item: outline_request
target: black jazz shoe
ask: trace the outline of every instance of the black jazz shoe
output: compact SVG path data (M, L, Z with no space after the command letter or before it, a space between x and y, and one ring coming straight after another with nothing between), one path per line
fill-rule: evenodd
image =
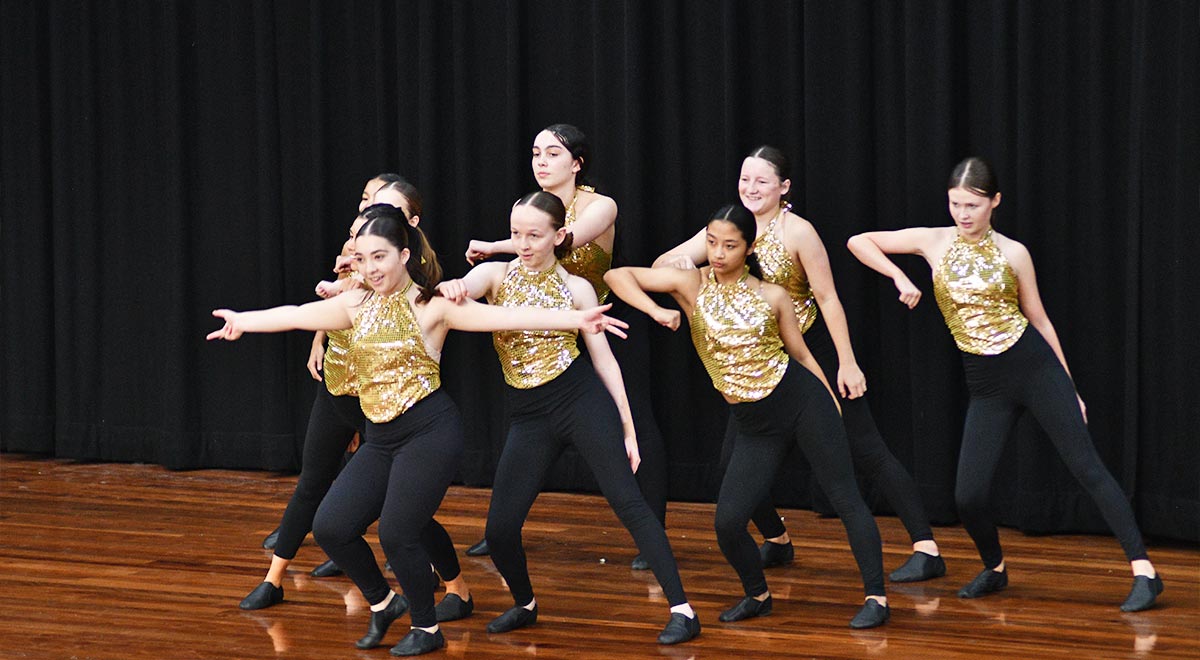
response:
M790 541L784 544L775 543L770 541L764 541L760 548L760 555L763 568L769 568L784 565L790 563L794 560L794 547Z
M432 652L445 647L445 638L440 630L430 633L414 628L396 645L389 650L392 656L414 656Z
M263 581L242 600L239 605L240 609L247 610L256 610L270 607L283 601L284 596L282 587L277 587L268 581Z
M391 624L405 613L409 606L407 598L401 595L395 595L385 609L378 612L372 612L367 634L358 640L355 644L358 649L370 649L379 645Z
M489 622L486 628L489 633L504 633L531 625L536 623L538 612L536 603L531 611L519 605L511 608L496 618Z
M647 560L639 553L631 562L631 570L648 570L650 566Z
M1135 576L1133 586L1127 598L1119 608L1124 612L1135 612L1148 609L1153 606L1158 595L1162 593L1164 586L1160 575L1151 578L1144 576Z
M768 595L765 600L760 601L752 597L745 597L733 607L723 612L719 617L720 622L733 622L755 617L765 616L771 613L773 604L772 597Z
M490 549L486 538L479 541L467 549L465 553L468 556L484 556L490 554Z
M657 638L659 644L667 645L676 644L688 641L699 635L701 627L697 616L689 617L680 613L672 613L670 620Z
M991 569L984 569L979 575L968 584L958 591L959 598L976 598L1005 589L1008 583L1007 571L997 572Z
M940 555L934 556L917 550L903 565L891 573L889 577L890 581L898 583L922 581L944 576L946 572L946 566L944 560Z
M343 571L336 564L333 560L328 560L313 569L310 573L311 577L320 578L333 577L342 575Z
M279 533L279 529L278 527L267 535L262 542L262 547L265 549L274 549L277 543Z
M865 629L877 627L886 623L890 617L890 608L873 599L867 599L863 606L849 624L851 628L858 629Z
M457 594L447 593L443 600L435 606L436 619L439 623L460 620L472 614L473 610L473 598L469 596L468 600L464 601Z

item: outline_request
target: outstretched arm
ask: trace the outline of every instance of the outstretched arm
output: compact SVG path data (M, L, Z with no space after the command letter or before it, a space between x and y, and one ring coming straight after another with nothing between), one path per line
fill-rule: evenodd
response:
M604 276L605 281L616 295L632 306L644 312L660 324L673 330L677 330L680 324L680 311L662 308L646 292L670 293L688 312L694 304L699 285L699 271L685 271L673 268L622 267L609 270Z
M938 230L929 228L909 228L904 230L868 232L851 237L847 242L847 247L861 263L892 279L899 293L899 300L911 309L917 305L922 295L920 289L915 286L908 277L887 255L892 254L920 254L929 260L932 246L936 242Z
M532 307L505 307L482 304L469 299L456 303L437 296L428 303L437 308L441 318L447 328L463 331L484 332L519 330L580 330L586 333L601 333L606 331L623 338L628 324L618 319L605 315L611 304L594 307L584 310L555 310Z
M707 253L705 237L706 229L702 229L689 239L660 256L653 262L652 267L656 268L665 267L672 267L687 270L696 269L707 262Z
M279 332L294 330L334 330L351 328L353 321L347 306L359 303L362 294L351 292L329 299L309 303L299 306L284 306L263 310L241 312L225 309L213 310L213 316L225 320L222 328L207 335L207 339L237 340L244 332L262 333ZM346 298L353 297L353 302Z

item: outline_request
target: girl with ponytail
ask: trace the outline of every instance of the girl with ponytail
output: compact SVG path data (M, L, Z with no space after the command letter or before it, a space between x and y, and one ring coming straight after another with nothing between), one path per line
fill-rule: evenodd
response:
M838 297L827 252L814 224L790 211L790 162L780 149L763 144L743 159L738 182L739 199L754 216L754 231L748 234L763 266L763 279L784 287L790 294L798 325L828 382L837 388L853 461L868 482L880 489L909 532L913 553L907 561L889 576L893 582L909 582L941 577L946 570L915 481L887 446L873 418L865 397L866 379L856 360L844 309ZM757 508L752 519L765 540L759 549L764 568L790 563L795 553L784 523L768 495ZM705 262L704 230L654 261L654 265L693 269ZM737 431L735 419L731 417L722 448L722 464L728 460ZM812 488L813 508L828 513L830 508L819 488Z
M616 240L617 203L612 198L597 191L587 180L592 161L589 140L582 130L570 124L555 123L538 132L531 146L530 166L537 185L544 191L558 198L565 209L563 224L574 239L564 242L557 256L565 272L584 278L591 284L600 303L606 301L609 292L602 275L612 266ZM651 403L651 388L647 378L625 380L643 462L636 475L639 487L656 518L665 528L668 486L666 449ZM493 256L518 254L511 239L494 241L470 240L465 256L469 264L474 265ZM650 349L645 333L636 333L631 340L612 350L620 364L641 364L647 359ZM488 545L485 538L471 546L466 554L476 556L488 554ZM640 555L633 559L631 567L637 570L649 569L649 563Z
M253 610L274 606L284 600L283 580L304 539L311 530L317 508L342 466L348 447L352 446L356 435L361 438L365 430L365 420L358 401L357 387L349 360L350 338L347 331L318 332L314 336L307 366L314 380L323 383L314 399L306 429L300 475L279 526L264 540L263 547L274 550L266 576L239 604L240 609ZM363 189L358 215L350 226L349 235L335 263L334 271L340 274L337 280L319 282L315 292L324 299L365 285L350 267L356 234L368 218L360 213L377 201L399 208L414 226L419 220L420 197L415 187L395 173L381 173L368 180ZM340 575L341 571L331 559L311 570L312 577L328 577ZM465 597L469 594L461 580L447 582L450 593L460 590ZM458 573L456 568L442 575Z
M890 618L883 582L881 543L875 522L858 489L836 399L804 340L789 294L784 288L760 280L753 245L756 227L754 215L741 204L722 207L712 217L704 231L706 266L700 269L650 268L616 268L604 277L616 295L671 330L680 328L681 311L660 307L646 292L670 293L690 320L692 341L714 385L731 406L731 417L736 418L738 431L718 495L715 526L720 549L742 580L745 597L718 617L725 623L769 614L773 606L758 550L746 528L752 513L768 492L779 465L794 444L806 455L844 525L864 583L866 602L850 623L854 629L880 626Z
M621 335L624 324L603 314L606 306L580 310L502 309L470 302L455 304L436 293L440 269L433 251L425 249L423 235L397 208L379 204L363 211L368 218L354 241L354 263L370 291L355 290L305 305L246 312L218 309L212 315L225 320L222 328L209 334L208 339L237 340L244 332L280 332L290 330L350 330L360 406L367 419L364 442L320 504L312 527L317 542L356 584L373 609L367 634L355 644L361 649L379 645L392 622L411 608L412 630L391 651L397 655L414 655L433 651L445 645L433 599L437 580L429 569L431 563L440 571L458 567L450 537L433 518L457 469L463 445L462 428L456 405L440 387L440 354L448 331L557 330L610 331ZM400 596L391 590L362 534L377 518L380 542L405 595ZM463 606L469 614L469 596Z
M994 171L986 160L972 156L955 165L947 185L947 202L953 225L868 232L851 237L846 245L861 263L892 279L902 303L911 309L924 297L921 291L891 259L892 254L919 254L931 266L935 300L961 353L969 396L957 471L955 497L962 524L974 541L983 563L984 570L957 592L961 598L978 598L1006 589L1008 581L1005 558L993 517L989 491L1007 440L1021 411L1029 412L1041 425L1072 474L1084 486L1118 540L1130 564L1134 583L1119 610L1132 613L1153 607L1165 585L1149 558L1129 499L1103 463L1087 427L1087 409L1072 380L1061 345L1041 299L1031 255L1021 242L993 230L993 216L1002 199Z
M660 584L671 608L670 619L657 640L663 645L684 642L698 635L701 626L686 598L666 533L640 493L634 474L640 463L639 447L620 369L604 336L588 335L583 338L590 360L580 358L576 332L495 332L494 343L506 379L511 422L497 468L485 535L493 562L509 587L515 605L488 624L488 632L503 633L534 624L539 613L521 540L522 528L544 478L568 444L573 444L592 472L614 512L629 531ZM474 267L464 278L443 283L438 289L451 300L471 300L485 296L494 309L530 304L551 309L584 309L597 304L596 292L587 280L568 273L558 259L569 252L573 237L564 224L566 210L560 198L544 190L521 197L512 208L510 219L511 247L519 257L509 262L488 262Z

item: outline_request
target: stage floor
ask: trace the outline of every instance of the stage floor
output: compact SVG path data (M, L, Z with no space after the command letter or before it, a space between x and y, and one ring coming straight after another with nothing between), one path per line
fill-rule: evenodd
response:
M947 577L914 585L889 585L892 622L878 630L852 631L846 625L861 603L861 583L840 522L803 511L784 511L796 548L796 562L766 571L775 602L773 615L734 624L720 624L716 616L741 598L740 582L715 545L712 504L672 503L668 510L669 535L687 592L703 623L702 635L688 644L661 648L654 639L668 618L667 605L651 573L628 568L636 549L601 497L547 492L537 501L523 534L540 611L537 625L500 636L486 633L486 623L513 603L489 558L460 557L477 606L473 617L442 625L448 648L428 657L489 658L1200 658L1200 548L1151 543L1150 552L1167 585L1155 610L1125 615L1117 609L1132 583L1116 539L1105 536L1029 536L1001 529L1011 580L1007 591L980 600L960 600L954 593L982 568L967 536L958 526L935 529L949 568ZM242 612L237 603L263 578L271 555L259 542L278 522L295 482L295 476L216 470L173 472L152 465L88 464L7 454L0 457L0 658L384 658L407 629L407 616L396 623L380 648L360 652L352 643L365 632L369 615L365 602L347 578L313 579L306 573L325 558L310 538L301 549L284 584L285 602L265 610ZM452 487L438 515L461 551L481 537L491 490ZM906 535L897 518L880 517L886 571L896 568L910 553ZM368 537L382 561L372 527Z

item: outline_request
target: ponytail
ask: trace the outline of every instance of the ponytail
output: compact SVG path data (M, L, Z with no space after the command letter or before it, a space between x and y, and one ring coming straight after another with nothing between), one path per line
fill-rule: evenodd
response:
M410 276L420 289L418 302L426 302L440 293L436 288L437 284L441 281L442 271L436 254L422 230L405 222L403 224L408 237L408 247L410 251L410 257L406 267Z
M752 252L747 256L745 261L749 274L761 280L763 277L758 255Z
M564 240L554 247L554 254L556 258L561 260L570 254L573 248L573 233L569 231L566 232Z

